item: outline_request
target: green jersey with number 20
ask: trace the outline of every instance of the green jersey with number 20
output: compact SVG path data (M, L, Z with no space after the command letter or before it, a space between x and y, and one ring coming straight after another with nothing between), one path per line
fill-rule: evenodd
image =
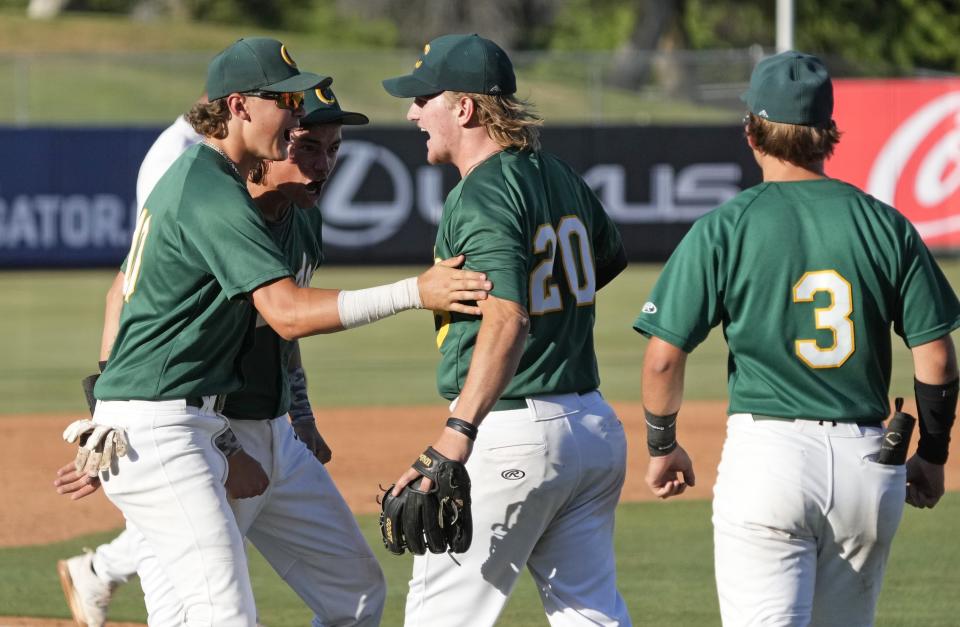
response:
M940 338L960 325L960 303L915 229L900 213L850 185L832 178L797 182L769 182L750 188L697 221L669 260L633 327L690 352L705 339L711 327L722 323L728 346L729 413L752 413L782 417L878 421L887 416L891 366L891 326L910 348Z
M118 334L106 369L97 382L95 393L99 400L160 400L227 393L242 387L238 358L250 343L255 311L245 295L267 282L292 275L244 185L221 155L202 143L189 148L160 179L140 212L125 273L124 301Z
M505 149L476 166L447 196L434 249L438 259L465 254L467 268L484 272L493 283L492 296L522 304L530 315L529 335L516 373L504 392L503 398L518 399L534 395L588 391L600 385L593 343L597 268L605 266L621 248L620 235L589 186L566 164L548 153ZM468 370L480 324L480 317L443 313L437 315L437 343L442 356L438 369L438 389L449 400L460 394Z

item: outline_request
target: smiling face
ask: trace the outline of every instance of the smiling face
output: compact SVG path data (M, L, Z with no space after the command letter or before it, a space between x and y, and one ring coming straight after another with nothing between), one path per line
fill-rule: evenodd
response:
M289 153L286 159L269 164L264 182L265 186L275 188L288 203L303 208L313 207L319 199L323 187L335 167L342 140L340 123L330 123L292 131Z
M415 124L428 136L427 143L427 160L429 164L453 163L459 147L460 130L455 109L451 106L446 98L441 93L432 96L415 98L408 111L407 119Z

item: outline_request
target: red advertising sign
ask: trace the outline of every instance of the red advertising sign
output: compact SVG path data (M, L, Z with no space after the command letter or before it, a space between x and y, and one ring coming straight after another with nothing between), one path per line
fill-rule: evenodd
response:
M856 185L877 198L895 207L911 220L931 248L960 248L960 79L899 79L895 80L835 80L835 120L843 134L834 156L827 166L828 174Z

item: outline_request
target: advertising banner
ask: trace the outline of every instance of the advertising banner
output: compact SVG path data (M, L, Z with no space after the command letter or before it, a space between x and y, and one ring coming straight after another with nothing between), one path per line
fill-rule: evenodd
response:
M896 208L912 221L927 244L934 249L960 249L960 79L899 79L895 80L835 80L835 119L843 134L838 149L826 168L830 175L848 181Z
M140 161L161 129L0 129L0 142L6 149L0 156L0 267L71 267L117 265L126 254L135 217L135 183ZM583 174L621 230L631 260L660 261L666 259L695 219L759 180L759 171L743 141L741 128L733 127L550 127L543 132L543 148L560 156ZM459 178L453 167L426 164L425 136L414 128L345 128L339 163L321 198L326 259L329 263L429 263L444 198Z

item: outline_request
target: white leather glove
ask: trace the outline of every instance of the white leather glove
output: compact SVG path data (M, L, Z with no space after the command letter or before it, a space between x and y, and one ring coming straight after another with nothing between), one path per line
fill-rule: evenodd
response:
M97 476L99 472L110 469L116 459L126 455L128 443L124 430L101 424L96 424L87 418L72 423L64 430L63 439L69 443L79 442L79 447L75 461L75 467L78 472L91 476Z

